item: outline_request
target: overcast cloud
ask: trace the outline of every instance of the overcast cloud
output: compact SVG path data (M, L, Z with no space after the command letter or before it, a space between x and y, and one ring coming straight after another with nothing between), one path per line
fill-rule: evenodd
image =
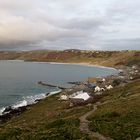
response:
M42 49L68 49L72 48L77 49L111 50L132 49L140 50L140 0L88 0L26 0L22 1L18 0L0 0L0 50L19 50Z

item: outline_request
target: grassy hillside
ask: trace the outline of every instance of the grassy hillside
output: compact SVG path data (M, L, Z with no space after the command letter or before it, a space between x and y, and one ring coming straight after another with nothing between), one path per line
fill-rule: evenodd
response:
M123 51L119 52L115 51L109 52L111 51L89 51L71 50L66 50L64 51L38 51L20 52L0 52L0 60L6 59L19 59L27 61L35 61L52 62L56 62L75 63L86 63L99 65L110 66L114 66L127 64L128 65L132 65L136 63L140 65L140 51Z
M107 95L103 97L101 101L104 102L104 101L108 102L108 103L98 108L98 109L94 114L89 117L89 120L93 122L90 123L90 129L93 131L97 131L104 135L109 136L115 140L134 140L138 137L140 137L140 80L137 81L129 84L124 87L119 87L113 90L106 93Z
M67 109L68 105L67 102L63 102L59 101L57 95L50 97L31 107L28 108L31 108L19 116L11 119L10 121L5 124L1 125L0 126L0 140L18 140L16 139L23 140L31 140L29 139L36 140L45 140L43 139L52 140L58 140L75 139L79 139L83 138L84 139L88 139L87 135L81 133L78 127L79 127L79 122L78 117L83 114L89 110L88 107L85 106L71 109Z

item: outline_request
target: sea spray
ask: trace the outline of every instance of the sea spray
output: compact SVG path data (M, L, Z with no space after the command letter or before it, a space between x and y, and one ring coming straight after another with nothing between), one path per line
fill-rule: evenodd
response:
M23 97L24 100L18 102L12 106L12 109L17 109L17 108L29 105L35 104L40 100L44 99L48 96L49 96L60 93L62 91L60 90L56 91L53 91L48 94L48 95L45 93L40 94L32 96Z
M3 113L5 109L5 107L1 107L3 108L0 108L0 116L4 114Z
M59 91L53 91L47 94L45 93L40 94L32 96L23 97L23 100L19 101L12 105L7 107L2 107L0 110L0 116L1 116L3 115L11 112L8 110L17 110L22 107L25 107L29 105L35 104L40 100L45 99L45 98L50 96L56 94L60 93L62 90L57 90Z
M12 109L18 109L16 108L27 106L28 104L26 100L22 100L24 101L20 101L16 103L16 104L12 106Z

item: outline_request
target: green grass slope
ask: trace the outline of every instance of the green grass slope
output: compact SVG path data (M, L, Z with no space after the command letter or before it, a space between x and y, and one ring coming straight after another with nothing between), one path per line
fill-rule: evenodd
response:
M57 95L50 97L31 107L28 108L31 108L19 116L11 119L10 121L4 124L0 125L0 140L63 140L70 139L68 140L81 139L87 140L89 139L87 135L81 133L79 129L79 116L80 116L89 110L89 108L85 106L71 109L67 109L68 105L67 102L63 102L59 101Z
M134 140L138 137L140 137L140 80L137 81L132 83L130 83L124 87L119 87L111 91L107 92L107 94L106 96L102 98L102 102L107 101L108 101L108 103L101 106L98 109L93 115L88 118L91 122L92 121L90 124L90 129L93 131L97 131L107 136L109 136L115 140Z

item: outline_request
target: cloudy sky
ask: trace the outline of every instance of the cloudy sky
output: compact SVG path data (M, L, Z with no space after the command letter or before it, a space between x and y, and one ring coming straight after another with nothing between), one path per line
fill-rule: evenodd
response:
M22 0L0 0L0 50L20 50L43 49L68 49L72 48L77 49L112 50L125 49L140 49L140 0Z

